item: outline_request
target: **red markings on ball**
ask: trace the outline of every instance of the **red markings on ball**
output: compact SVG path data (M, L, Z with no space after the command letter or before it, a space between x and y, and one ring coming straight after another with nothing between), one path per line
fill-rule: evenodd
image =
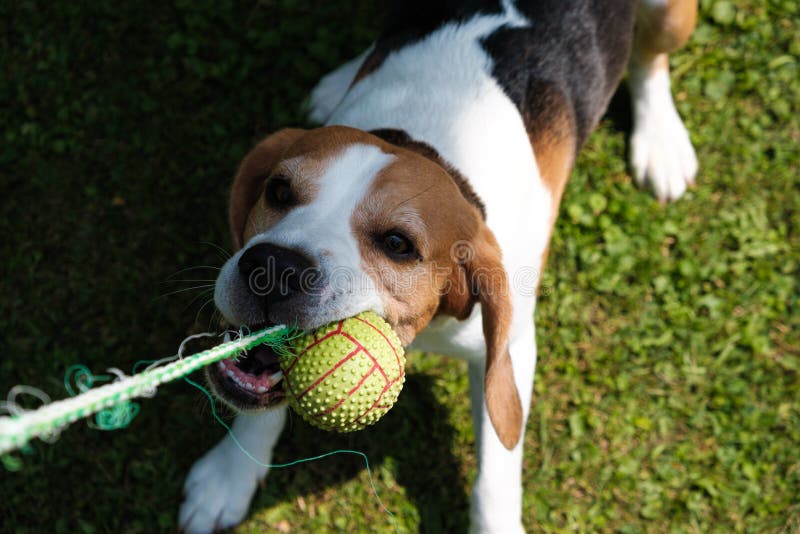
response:
M393 344L381 329L368 321L358 317L353 317L378 333L392 351L395 357L398 374L396 378L390 379L386 372L380 364L375 356L355 338L347 332L343 331L345 321L343 320L338 323L335 329L318 338L314 335L314 341L303 349L285 370L284 377L288 387L291 387L289 376L297 363L307 352L325 341L337 336L342 336L356 347L334 365L296 396L298 401L320 384L334 372L361 352L372 361L373 365L348 392L333 405L318 413L313 415L314 418L319 418L334 411L352 397L376 371L380 373L385 383L378 397L371 405L352 422L357 422L375 410L385 410L390 408L391 404L381 404L384 395L394 384L404 379L404 366L400 357ZM338 430L337 426L334 430Z
M324 341L332 337L337 334L341 333L344 323L344 319L338 323L336 330L330 331L320 338L316 338L316 331L314 334L315 341L310 344L306 347L303 350L291 363L287 368L283 374L288 375L292 369L302 356L310 350Z

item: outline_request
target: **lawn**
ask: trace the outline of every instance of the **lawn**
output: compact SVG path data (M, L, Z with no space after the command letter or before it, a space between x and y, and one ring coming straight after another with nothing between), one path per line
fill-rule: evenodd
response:
M666 208L632 184L625 162L628 111L623 90L581 156L564 199L536 317L540 356L531 415L526 434L524 519L529 531L704 532L795 532L800 530L800 112L800 7L795 0L702 1L699 26L688 46L672 59L678 107L692 134L701 165L697 188ZM137 360L173 354L183 336L207 329L213 317L207 289L229 246L225 212L226 192L238 161L254 141L279 127L302 124L307 93L321 75L364 48L378 32L381 9L371 1L223 0L205 5L181 0L173 2L7 2L0 5L0 122L3 138L0 148L0 255L0 393L17 384L36 385L54 397L64 397L63 373L71 363L82 363L99 372L112 365L129 371ZM77 423L51 445L37 441L18 472L0 473L0 530L7 532L174 532L183 479L192 463L223 435L201 393L180 381L162 388L126 430L103 432ZM464 532L468 525L469 486L475 474L465 368L447 358L412 353L407 384L398 404L378 425L354 435L334 436L312 429L294 416L275 454L280 463L338 448L359 449L369 457L377 490L402 531ZM271 472L240 532L392 531L392 521L370 493L368 476L359 457L343 455Z

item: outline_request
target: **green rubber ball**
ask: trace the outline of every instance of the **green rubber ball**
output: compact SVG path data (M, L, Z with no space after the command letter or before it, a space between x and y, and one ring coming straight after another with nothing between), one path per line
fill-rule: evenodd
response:
M281 360L287 397L292 408L309 423L321 429L345 432L359 430L378 421L396 402L405 380L405 355L400 339L387 322L373 312L364 312L355 316L322 327L293 341L291 345L292 356Z

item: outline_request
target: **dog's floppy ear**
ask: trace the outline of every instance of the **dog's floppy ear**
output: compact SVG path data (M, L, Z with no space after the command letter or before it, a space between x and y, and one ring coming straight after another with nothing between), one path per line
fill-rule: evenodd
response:
M453 257L460 266L453 273L450 290L443 298L441 310L460 318L468 316L474 303L479 302L481 306L483 329L486 345L485 398L490 420L500 440L507 449L512 450L521 438L523 412L519 394L515 383L509 348L509 335L512 318L512 307L510 289L507 276L501 261L500 248L488 227L482 221L477 236L469 242L462 242L454 246Z
M300 138L306 131L302 129L283 129L269 136L258 144L242 161L231 189L229 201L229 222L233 241L234 249L238 251L243 245L243 235L249 214L256 202L264 180L268 177L271 170L280 160L287 148Z

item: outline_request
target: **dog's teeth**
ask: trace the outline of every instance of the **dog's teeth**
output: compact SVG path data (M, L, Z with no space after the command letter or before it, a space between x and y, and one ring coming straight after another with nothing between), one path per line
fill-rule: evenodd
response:
M272 379L273 383L277 383L278 382L282 379L283 375L282 371L279 371L269 377Z
M224 342L230 342L231 340L231 336L230 331L226 331L224 334Z
M235 380L235 376L233 371L231 370L227 370L227 375Z
M254 388L254 386L250 383L246 383L245 386L245 388L249 390L253 390Z
M256 392L260 394L265 393L268 391L268 388L267 388L263 386L259 386L256 390Z
M225 368L225 365L223 361L219 361L221 362L218 362L218 367L222 370L226 369Z

